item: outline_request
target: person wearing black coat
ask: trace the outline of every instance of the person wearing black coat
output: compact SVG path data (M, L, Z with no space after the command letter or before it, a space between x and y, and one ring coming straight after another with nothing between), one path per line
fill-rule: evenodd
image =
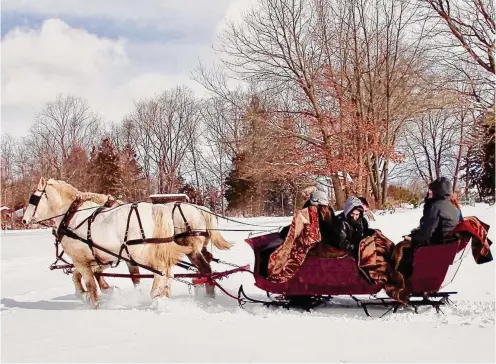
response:
M361 200L356 197L352 196L345 203L344 209L342 213L336 216L336 222L334 225L335 240L334 245L341 249L351 253L355 256L357 256L360 242L364 237L372 235L375 231L369 228L367 220L364 217L364 209Z
M451 183L446 177L440 177L429 184L429 191L424 203L423 215L421 219L419 228L413 231L411 237L413 246L417 246L427 244L440 244L444 242L444 239L454 228L460 221L460 211L451 203L450 199L452 187Z

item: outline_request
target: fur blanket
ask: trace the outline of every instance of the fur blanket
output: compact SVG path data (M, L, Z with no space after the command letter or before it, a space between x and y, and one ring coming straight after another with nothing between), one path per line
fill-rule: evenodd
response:
M409 279L413 273L413 262L415 249L412 245L412 241L408 238L395 246L394 250L391 257L391 267L387 284L385 286L386 293L392 298L400 302L406 303L411 292L410 281ZM482 264L493 260L490 248L492 241L486 237L489 226L475 217L467 217L462 220L454 229L446 239L451 242L459 240L461 247L471 239L471 248L473 257L477 264Z
M273 282L282 283L287 281L292 278L302 265L307 255L308 251L316 245L321 239L319 227L318 215L316 206L310 206L310 207L297 211L294 216L287 236L283 244L275 251L270 255L268 266L268 279Z

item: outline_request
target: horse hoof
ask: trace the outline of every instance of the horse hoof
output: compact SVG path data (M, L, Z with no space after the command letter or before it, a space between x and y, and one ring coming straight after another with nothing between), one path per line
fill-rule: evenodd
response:
M78 299L82 300L83 294L86 292L77 291L76 290L75 295Z
M194 287L194 296L197 298L214 298L216 297L215 290L213 290L209 288L204 285L198 285Z
M158 296L154 298L150 306L151 309L158 311L165 312L169 311L169 305L170 303L167 297L163 296Z
M82 302L86 303L90 302L90 297L88 292L82 292L79 298L80 298Z
M111 294L115 292L116 291L116 287L114 286L109 286L108 288L102 289L101 290L102 293L105 294Z

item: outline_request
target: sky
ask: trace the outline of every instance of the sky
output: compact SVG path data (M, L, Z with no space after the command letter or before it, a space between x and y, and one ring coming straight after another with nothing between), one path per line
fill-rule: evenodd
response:
M68 94L85 98L93 111L98 113L104 121L118 122L132 110L134 101L154 96L170 88L180 85L187 85L199 96L204 94L203 88L191 78L191 72L198 64L200 60L209 66L219 59L211 47L227 19L237 20L250 5L252 0L166 0L104 0L1 0L1 134L8 133L17 137L25 135L44 104L55 99L60 94Z

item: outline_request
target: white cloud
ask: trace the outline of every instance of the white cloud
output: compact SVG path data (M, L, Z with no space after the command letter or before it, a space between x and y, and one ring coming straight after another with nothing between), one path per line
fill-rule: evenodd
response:
M119 0L115 1L109 0L31 0L2 0L2 12L11 12L35 14L50 17L64 18L66 16L85 18L106 18L115 21L136 21L138 26L143 25L151 25L157 28L170 29L197 29L209 24L215 26L217 14L223 14L232 0L190 0L186 1L178 0L145 0L141 1L131 0Z
M145 57L149 54L155 57L163 56L167 67L148 67L131 56L137 49L124 39L115 40L102 38L81 29L75 29L58 19L47 19L38 30L26 29L16 29L8 33L2 40L2 133L8 132L18 136L26 133L36 114L46 102L53 100L60 93L85 97L93 110L97 112L106 120L119 121L132 109L134 100L153 96L177 85L185 84L194 89L197 93L201 93L201 86L190 79L191 66L196 64L199 53L209 58L209 45L184 45L156 44L140 45L138 50ZM160 58L153 60L160 65Z
M230 3L225 15L225 20L230 21L239 22L242 18L243 14L249 10L249 9L256 4L256 0L235 0ZM219 22L216 28L216 34L220 34L224 28L226 22Z

